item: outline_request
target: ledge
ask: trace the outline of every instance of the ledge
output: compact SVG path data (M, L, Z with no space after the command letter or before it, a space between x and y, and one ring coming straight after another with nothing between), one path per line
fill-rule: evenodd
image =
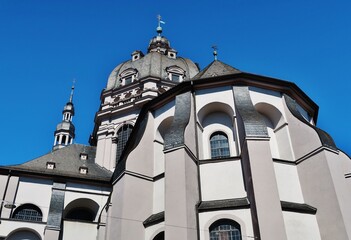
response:
M250 208L250 204L247 198L243 198L227 199L221 200L203 201L198 204L198 208L199 212L217 211L221 210L234 209L243 209Z
M281 206L283 211L295 212L300 213L312 214L316 214L317 210L317 208L315 208L307 204L303 203L297 203L291 202L281 201Z
M145 228L159 223L164 221L165 212L164 211L162 212L158 212L160 213L153 214L144 221L143 224Z

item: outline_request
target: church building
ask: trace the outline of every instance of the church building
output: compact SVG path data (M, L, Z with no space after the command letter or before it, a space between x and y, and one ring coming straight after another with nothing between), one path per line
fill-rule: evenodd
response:
M351 240L351 158L336 146L331 136L317 126L318 106L294 82L243 72L218 60L216 49L214 53L214 61L202 69L191 60L180 56L163 35L160 18L156 36L151 39L145 54L138 50L132 52L129 60L119 64L113 69L101 94L101 104L95 115L94 124L88 145L76 144L75 139L73 87L69 100L63 108L62 119L55 129L52 150L47 154L22 164L0 167L0 239L15 240L209 240Z

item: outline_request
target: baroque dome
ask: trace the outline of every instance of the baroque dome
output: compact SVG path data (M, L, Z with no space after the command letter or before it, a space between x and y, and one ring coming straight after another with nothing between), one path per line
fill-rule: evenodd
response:
M124 84L123 78L130 75L133 75L133 81L137 81L149 77L161 80L172 80L170 76L173 73L181 75L181 81L189 80L199 73L199 68L192 60L177 56L177 51L170 47L170 42L165 37L158 35L151 39L148 48L148 52L145 56L141 51L135 51L131 54L132 58L122 63L115 67L109 76L106 90L117 88Z

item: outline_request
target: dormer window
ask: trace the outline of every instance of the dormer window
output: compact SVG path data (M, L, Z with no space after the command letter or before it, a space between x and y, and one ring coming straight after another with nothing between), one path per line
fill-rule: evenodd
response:
M181 76L177 74L173 73L171 73L170 76L170 80L176 82L180 82Z
M83 160L87 160L88 158L88 154L84 153L81 153L80 155L80 159Z
M132 56L132 61L135 61L143 57L144 55L141 51L137 50L135 51L131 54Z
M79 173L82 174L86 175L88 172L88 168L84 166L81 166L79 169Z
M166 70L168 75L168 79L174 82L182 82L184 80L185 76L185 71L181 68L177 66L169 66L171 67L167 67Z
M138 71L136 69L130 68L128 69L127 69L120 74L120 82L122 86L130 84L135 81L137 80Z
M174 49L169 49L167 53L168 57L174 59L176 59L177 55L177 51Z
M50 170L53 170L54 169L56 164L54 163L56 162L50 162L52 161L46 163L46 168Z

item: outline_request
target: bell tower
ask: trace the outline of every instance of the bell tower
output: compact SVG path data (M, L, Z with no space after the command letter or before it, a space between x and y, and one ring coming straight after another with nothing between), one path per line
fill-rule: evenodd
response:
M72 85L71 92L69 100L64 107L63 111L62 112L62 121L58 124L54 133L54 139L53 150L59 149L71 144L72 144L75 137L75 128L72 122L72 121L74 114L73 96L74 90L74 85Z

